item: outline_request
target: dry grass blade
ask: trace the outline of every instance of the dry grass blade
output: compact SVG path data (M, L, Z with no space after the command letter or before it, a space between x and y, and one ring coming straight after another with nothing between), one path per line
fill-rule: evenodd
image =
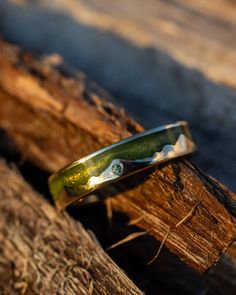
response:
M145 231L141 232L136 232L129 235L123 239L115 243L107 248L107 250L113 249L121 245L131 241L139 237L147 234L147 232Z

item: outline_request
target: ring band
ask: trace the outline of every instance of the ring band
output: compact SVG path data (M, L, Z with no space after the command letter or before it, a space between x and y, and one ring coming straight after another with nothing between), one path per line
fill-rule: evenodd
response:
M196 147L192 139L187 122L182 121L172 124L163 126L146 131L127 138L97 151L67 166L49 177L49 188L57 207L61 209L85 196L108 183L112 183L123 178L147 168L155 164L160 163L181 156L188 154L195 151Z

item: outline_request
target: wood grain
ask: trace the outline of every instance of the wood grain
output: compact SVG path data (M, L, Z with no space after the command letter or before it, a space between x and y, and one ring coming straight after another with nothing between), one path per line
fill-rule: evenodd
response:
M66 164L95 150L130 135L143 130L142 126L125 114L123 110L114 105L110 96L88 80L83 74L78 78L62 74L48 62L40 59L2 42L0 60L0 126L6 130L15 141L21 152L38 166L51 172L55 171ZM100 195L109 197L113 209L123 212L139 227L147 231L158 240L163 240L169 230L170 232L164 244L190 266L202 272L215 264L222 252L226 250L235 238L235 227L236 195L185 160L181 159L141 174L137 174L132 177L113 186L100 191Z
M0 251L1 255L0 264L0 294L7 294L108 294L143 294L119 268L102 249L93 234L85 230L80 223L73 220L65 213L61 213L50 205L25 182L18 172L8 167L4 162L0 160Z
M235 19L236 8L235 1L225 0L206 1L202 0L149 0L148 2L140 0L121 0L115 3L111 1L77 0L30 1L20 0L15 1L4 0L0 1L0 31L10 40L29 50L37 51L47 54L55 52L61 55L73 68L82 70L115 96L118 101L147 127L151 128L162 124L184 119L189 121L201 151L195 155L195 160L207 173L216 177L236 192L236 165L231 164L235 160L236 140L233 135L236 125L235 59L236 38Z

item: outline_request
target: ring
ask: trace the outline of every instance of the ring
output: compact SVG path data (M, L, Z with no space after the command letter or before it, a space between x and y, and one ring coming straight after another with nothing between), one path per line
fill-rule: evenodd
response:
M196 146L192 139L187 122L182 121L172 124L166 125L143 132L127 138L99 150L72 163L49 177L49 188L57 207L61 209L74 202L81 199L93 191L107 184L109 184L154 165L174 158L188 154L196 150Z

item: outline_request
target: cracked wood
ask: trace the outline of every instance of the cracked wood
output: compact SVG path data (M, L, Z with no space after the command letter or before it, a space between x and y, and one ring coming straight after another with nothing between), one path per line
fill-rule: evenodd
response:
M5 129L14 140L22 153L27 155L28 159L47 171L53 172L70 162L104 146L130 135L143 130L143 127L127 115L124 111L113 104L113 99L96 85L92 83L82 74L74 76L62 74L46 60L44 61L27 53L23 53L18 49L2 41L0 60L0 126ZM162 241L170 229L165 245L182 259L190 266L202 272L215 264L222 252L226 250L235 238L235 212L236 196L226 188L183 159L181 159L134 176L115 185L107 187L100 191L100 195L108 197L113 209L126 213L140 228L146 230L158 240ZM190 212L190 210L198 203L191 217L179 226L175 226ZM65 72L64 65L59 66Z

